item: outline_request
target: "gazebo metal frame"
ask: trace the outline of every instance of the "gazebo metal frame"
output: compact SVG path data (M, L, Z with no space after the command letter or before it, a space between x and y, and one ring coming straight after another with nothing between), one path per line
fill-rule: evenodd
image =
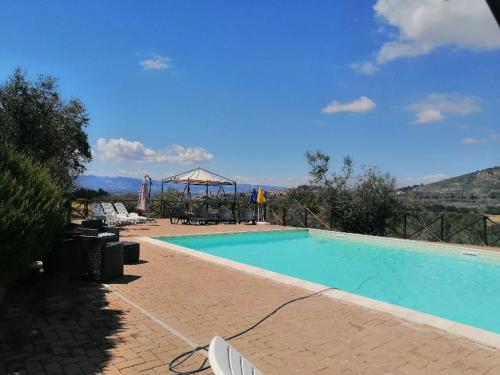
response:
M207 210L208 206L209 187L214 186L219 186L216 197L219 198L222 193L226 198L226 193L223 186L234 186L233 209L235 209L237 189L237 182L200 167L194 169L169 177L161 179L161 207L163 207L164 199L164 185L167 183L173 183L186 185L183 190L181 201L186 200L189 204L192 200L191 187L192 185L201 186L206 186L206 194L205 192ZM214 178L210 180L201 178L202 179L181 178L187 175L194 175L196 172L209 175Z

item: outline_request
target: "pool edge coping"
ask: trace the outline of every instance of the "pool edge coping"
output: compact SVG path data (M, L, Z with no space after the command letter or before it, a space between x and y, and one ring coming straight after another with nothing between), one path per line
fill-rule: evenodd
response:
M500 350L500 334L489 331L422 312L366 297L338 289L334 290L326 291L321 294L336 300L385 313L411 323L426 325L457 336L466 338L477 344L483 345L496 350ZM321 284L315 283L242 263L206 253L193 249L165 242L152 237L139 237L143 240L157 246L171 250L177 251L186 255L195 257L206 261L268 279L285 285L297 287L313 292L318 292L330 287ZM241 232L223 232L226 233L243 233ZM160 236L163 237L175 237L173 236Z
M352 238L373 239L384 242L385 241L395 243L399 242L401 243L408 242L417 245L423 246L432 249L439 249L449 251L459 251L463 253L468 250L475 252L484 256L500 259L500 251L494 250L489 250L475 245L459 244L434 242L411 239L406 239L390 237L386 237L362 234L327 230L323 229L309 228L309 231L313 233L319 233L328 237Z

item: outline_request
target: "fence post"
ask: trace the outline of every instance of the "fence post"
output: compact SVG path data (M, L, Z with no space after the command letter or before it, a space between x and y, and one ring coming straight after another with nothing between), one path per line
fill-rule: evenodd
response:
M332 230L333 232L334 226L334 210L335 209L331 208L330 217L330 230Z
M286 206L283 206L283 210L282 223L283 226L286 226Z
M165 217L164 206L164 187L163 178L161 181L161 187L160 204L160 217L164 218Z
M404 212L403 219L403 235L406 240L408 238L407 233L407 214L408 213Z
M441 241L444 241L444 214L441 214L440 225L440 237Z
M305 212L304 210L305 213L304 220L304 227L307 228L308 226L308 212L306 207L304 208Z
M89 207L89 202L90 201L86 200L84 202L84 217L87 218L89 217L89 210L88 205Z
M489 246L488 241L488 237L487 224L488 218L485 214L483 217L483 236L484 244L487 246Z

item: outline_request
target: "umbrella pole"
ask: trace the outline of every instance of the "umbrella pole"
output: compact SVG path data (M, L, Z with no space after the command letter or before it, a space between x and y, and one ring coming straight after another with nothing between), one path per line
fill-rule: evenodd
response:
M162 179L161 184L161 190L160 207L160 217L163 217L164 215L164 209L163 211L164 203L164 179ZM147 216L146 217L147 219Z
M152 180L151 177L149 175L145 175L145 177L144 178L149 180L148 200L148 209L146 212L146 223L147 223L149 219L149 215L151 200L150 201L151 193ZM163 189L163 184L162 187ZM160 210L161 212L161 207Z
M233 204L233 208L232 212L235 219L236 221L236 200L237 196L236 198L237 191L236 182L234 184L234 189Z

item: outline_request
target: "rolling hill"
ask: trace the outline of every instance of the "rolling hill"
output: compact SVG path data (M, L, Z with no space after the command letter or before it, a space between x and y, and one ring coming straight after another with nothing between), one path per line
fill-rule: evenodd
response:
M81 187L96 190L100 188L108 192L120 194L133 193L138 193L142 180L143 179L127 177L111 177L88 175L82 175L77 177L77 184ZM256 185L244 184L238 184L237 187L238 192L251 192ZM153 180L152 187L152 193L159 193L161 190L161 182L158 180ZM265 191L277 191L287 189L284 187L265 185L261 185ZM202 186L193 186L191 190L193 194L203 194L206 189ZM184 185L170 184L166 184L164 189L172 188L180 190L184 189ZM226 187L226 192L231 192L232 187Z
M497 166L450 178L425 185L419 185L401 188L400 191L405 193L412 194L419 197L443 197L461 199L500 199L500 166Z

